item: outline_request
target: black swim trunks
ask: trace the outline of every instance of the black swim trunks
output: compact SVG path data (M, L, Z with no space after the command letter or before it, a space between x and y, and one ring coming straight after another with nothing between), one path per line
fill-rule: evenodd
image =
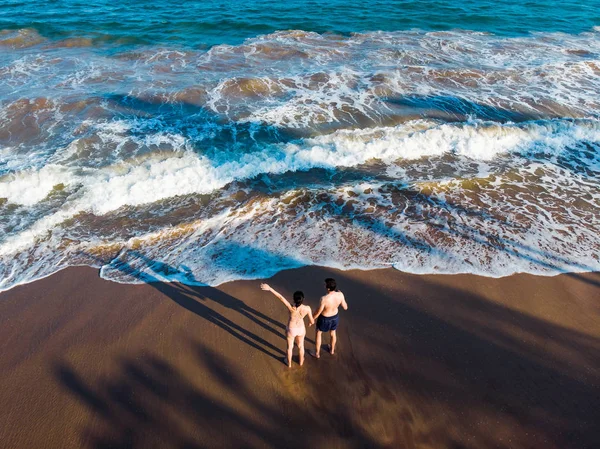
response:
M337 329L338 324L339 320L339 313L334 316L330 317L325 317L320 315L317 320L317 328L319 331L326 332L332 331Z

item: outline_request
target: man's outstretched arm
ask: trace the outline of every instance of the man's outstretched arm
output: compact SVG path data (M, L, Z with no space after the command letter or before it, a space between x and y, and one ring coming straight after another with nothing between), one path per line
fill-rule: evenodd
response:
M320 306L316 313L314 315L314 320L316 320L320 315L323 312L325 304L324 305L323 297L321 300Z
M344 296L342 292L342 298L341 305L344 310L348 310L348 306Z

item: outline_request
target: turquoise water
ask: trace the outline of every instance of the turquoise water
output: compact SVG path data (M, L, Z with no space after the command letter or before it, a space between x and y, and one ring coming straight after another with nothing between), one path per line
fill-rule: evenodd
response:
M131 283L156 279L215 285L229 280L267 277L283 269L307 265L370 269L391 266L410 273L470 273L498 277L523 272L545 275L600 270L600 25L598 2L365 2L133 2L126 3L90 1L0 2L0 290L48 275L63 267L82 264L97 267L104 278Z
M429 31L438 30L464 29L491 33L504 36L525 35L532 32L551 32L580 33L600 24L600 2L591 0L585 1L477 1L471 0L450 2L437 0L381 1L332 0L328 1L183 1L146 1L118 2L93 0L89 1L46 1L25 2L4 0L0 6L0 29L34 28L47 38L90 37L99 42L110 42L118 44L167 44L194 47L241 43L244 39L280 30L297 29L308 31L348 34L355 32L376 31L391 31L417 29Z

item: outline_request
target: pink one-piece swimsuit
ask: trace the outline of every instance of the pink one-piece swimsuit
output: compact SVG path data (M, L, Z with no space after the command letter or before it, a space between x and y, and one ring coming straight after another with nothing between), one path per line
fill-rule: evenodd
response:
M292 326L288 324L287 328L287 332L290 336L294 337L301 336L305 334L306 330L303 319L300 315L300 325ZM290 313L290 321L292 321L292 314L296 311L299 315L299 311L296 309Z

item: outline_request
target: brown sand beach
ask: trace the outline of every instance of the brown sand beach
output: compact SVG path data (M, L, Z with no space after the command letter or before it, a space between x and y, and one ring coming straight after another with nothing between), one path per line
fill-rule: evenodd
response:
M70 268L47 278L0 294L0 448L33 448L369 448L494 449L513 448L600 448L600 274L547 276L517 275L500 279L472 276L408 275L394 270L346 271L309 267L279 273L267 282L286 295L303 288L309 305L316 308L324 277L334 276L349 302L349 310L341 315L338 350L334 357L325 351L319 361L308 357L304 367L283 365L286 311L276 299L259 289L259 281L238 281L211 288L190 287L177 284L120 285L100 279L93 268ZM307 350L314 349L314 328L308 328Z

